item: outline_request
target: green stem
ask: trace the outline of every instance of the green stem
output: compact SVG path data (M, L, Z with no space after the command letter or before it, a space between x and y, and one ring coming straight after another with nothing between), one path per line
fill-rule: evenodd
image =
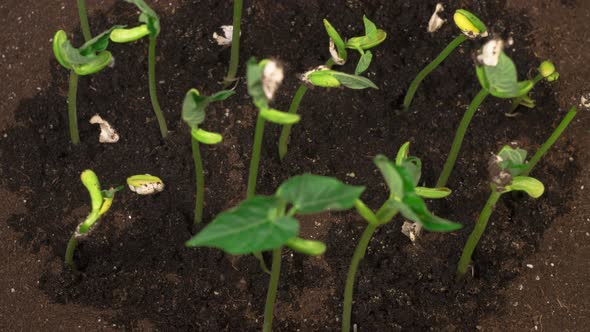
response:
M271 332L272 330L273 311L276 298L280 273L281 265L281 256L282 246L273 250L272 269L268 288L264 314L263 332Z
M68 114L70 135L72 144L76 145L80 143L80 139L78 130L77 115L77 104L78 76L73 70L71 70L69 79L68 102Z
M248 183L247 194L247 198L253 198L256 192L256 185L261 152L265 121L263 117L259 114L257 118L254 140L252 151L252 156L249 171Z
M492 188L492 192L479 216L478 220L464 247L457 269L457 279L462 278L465 274L470 263L472 255L482 235L485 230L491 214L496 203L502 194L497 192L495 188Z
M155 70L156 62L156 37L149 37L149 53L148 57L149 67L149 87L150 97L153 109L157 119L160 129L162 138L166 138L168 134L168 130L164 116L161 110L157 95L156 80L156 68Z
M379 225L374 224L368 224L354 252L349 268L346 281L345 288L341 331L346 332L350 331L351 316L352 308L352 303L356 273L360 262L363 258L371 238Z
M451 149L436 185L437 188L445 187L447 183L454 166L463 141L465 133L470 122L477 110L489 93L487 89L482 89L471 102L460 123L453 141Z
M279 143L278 145L280 160L282 160L286 154L288 150L288 146L290 135L291 130L293 125L284 125L281 131L281 134L279 138ZM298 110L301 101L309 88L305 84L301 84L297 90L294 96L289 108L288 113L295 114L299 111ZM326 67L331 68L334 64L333 59L329 59L325 64Z
M80 22L83 35L86 42L92 39L92 36L88 20L86 6L86 1L84 0L77 0L78 11L79 15Z
M196 202L194 214L194 224L196 225L202 222L203 207L204 197L204 182L203 165L201 157L199 143L195 138L191 136L192 148L196 177Z
M76 249L78 242L75 236L73 234L68 243L65 255L65 263L68 268L73 272L77 272L77 269L73 259L74 257L74 253Z
M574 105L569 111L561 122L552 134L543 145L539 148L535 154L531 159L524 170L523 176L528 176L531 171L562 134L576 115L577 113L576 107Z
M412 102L414 96L421 82L435 69L445 60L452 51L467 39L466 35L460 34L429 64L421 71L419 73L410 85L410 86L404 99L404 109L407 110L409 109Z
M224 87L228 87L235 79L237 73L239 62L240 40L241 21L243 2L242 0L234 0L233 25L231 52L230 62L227 76L224 80Z

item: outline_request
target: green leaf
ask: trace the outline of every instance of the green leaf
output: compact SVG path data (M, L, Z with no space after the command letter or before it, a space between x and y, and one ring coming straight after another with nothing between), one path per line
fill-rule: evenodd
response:
M397 197L401 199L404 195L404 183L402 178L395 166L385 155L378 155L374 158L374 162L380 171L390 192L390 197Z
M337 79L332 75L332 71L328 69L318 69L320 70L315 70L305 73L304 81L307 81L313 85L316 86L328 88L339 87L341 84L338 79Z
M396 156L396 165L401 166L404 160L408 157L409 153L410 142L408 141L409 142L405 142L399 150Z
M504 99L517 97L529 91L532 86L526 81L522 82L518 82L516 68L514 63L503 51L499 57L497 66L476 66L476 72L479 80L482 87L488 90L493 96Z
M370 79L364 77L331 70L331 75L335 78L343 85L351 89L364 89L368 88L379 89Z
M328 210L338 211L352 208L357 200L365 189L365 187L348 185L334 178L309 174L305 174L290 178L279 187L276 193L277 196L292 204L298 214L310 214L322 212Z
M326 250L326 245L320 241L308 240L296 237L289 240L286 244L288 247L297 252L312 256L317 256L323 254Z
M543 183L536 179L531 177L517 176L512 179L511 185L505 187L506 192L515 191L523 191L527 193L530 197L536 198L540 197L544 192L544 187Z
M527 151L523 149L517 148L516 149L509 146L504 146L497 155L500 159L498 161L498 165L500 168L508 171L514 176L520 175L526 166Z
M205 111L210 103L224 100L235 94L235 91L231 90L223 90L216 93L211 96L202 96L199 91L195 89L191 89L186 94L183 102L182 113L182 118L191 128L195 129L205 121Z
M387 36L386 32L382 30L377 28L375 24L369 20L365 15L363 18L365 29L365 35L358 37L354 37L350 39L346 42L346 48L358 50L367 50L372 48L380 44L385 40Z
M292 113L283 112L278 110L268 108L270 109L260 109L260 116L266 120L270 122L282 125L289 125L294 124L300 121L300 115Z
M336 30L330 23L327 19L324 19L323 21L326 31L330 38L334 43L337 49L338 55L339 57L345 61L346 61L347 57L347 54L346 47L345 43L339 34Z
M401 166L410 174L413 180L413 182L414 186L418 184L420 180L421 176L421 173L422 163L420 159L416 157L410 156L412 157L408 157L403 161Z
M456 230L462 228L462 224L455 223L439 217L435 216L429 212L424 201L416 194L412 193L413 194L407 194L402 201L389 200L388 203L399 210L404 217L410 220L421 224L427 231L442 232L447 232Z
M355 70L355 75L358 75L366 71L370 65L370 64L372 60L372 54L370 51L366 51L361 57L359 61Z
M82 45L79 49L79 53L84 56L96 54L106 50L108 46L111 32L116 29L122 28L126 27L123 25L116 25L96 36L87 42Z
M259 65L255 58L250 58L247 63L247 79L248 93L252 98L255 105L260 109L265 109L269 108L269 102L264 92L262 79L263 75L263 67Z
M104 51L100 53L99 52L98 56L92 58L92 61L82 64L72 64L72 68L77 75L83 76L93 74L103 69L109 65L112 61L112 54L108 51Z
M415 190L416 194L421 197L431 199L437 199L444 198L450 195L453 192L448 188L444 187L440 188L438 188L416 187Z
M378 30L375 24L371 21L364 15L363 14L363 19L365 30L365 34L366 36L375 37L378 32L377 33Z
M143 24L136 27L128 29L121 28L113 30L110 35L111 40L116 43L126 43L138 40L150 34L150 32L146 24Z
M71 64L64 53L62 47L64 43L68 42L67 34L62 30L58 30L54 36L53 42L52 46L54 54L57 60L61 65L67 69L71 69Z
M355 208L361 217L371 224L379 224L379 221L377 217L373 211L368 207L364 204L364 202L359 199L358 198L355 202Z
M204 144L213 145L220 143L223 139L222 135L217 133L211 132L206 131L200 128L197 129L193 128L191 130L191 135L199 142Z
M124 0L135 5L139 9L141 13L139 17L139 21L146 24L150 33L150 37L157 37L160 32L160 22L158 17L155 11L150 7L142 0Z
M199 233L185 243L188 247L202 246L219 248L230 254L246 254L274 249L285 244L291 239L297 236L299 229L299 223L295 218L284 216L278 216L278 210L282 207L279 199L275 197L256 196L243 202L236 208L220 214L207 226Z

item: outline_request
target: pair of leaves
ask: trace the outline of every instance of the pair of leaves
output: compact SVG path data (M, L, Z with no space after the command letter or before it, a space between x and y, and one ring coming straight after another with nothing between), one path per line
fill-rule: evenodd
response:
M329 69L319 69L306 73L305 80L309 81L312 85L322 87L330 88L344 86L351 89L364 89L368 88L379 89L372 81L367 78L360 76L347 74L345 73Z
M139 9L141 13L139 17L139 21L146 24L150 34L150 38L154 38L158 36L161 30L159 18L153 9L146 4L143 0L125 0L129 3L132 3Z
M504 146L497 155L499 157L498 162L498 166L502 169L510 172L512 176L516 176L520 175L525 170L526 164L527 151L523 149L519 148L513 148L509 146Z
M476 73L482 87L490 92L493 96L505 99L518 97L526 94L533 88L533 82L528 80L520 82L518 81L516 68L514 63L503 51L499 56L497 66L476 65Z
M387 33L383 30L377 28L376 25L365 16L363 16L363 20L365 29L365 36L354 37L350 39L346 42L346 48L358 50L368 50L382 43L387 37Z
M296 213L303 214L311 214L331 210L343 210L351 208L365 188L347 185L333 178L308 174L292 177L281 185L274 196L257 196L243 202L235 208L219 215L206 227L202 231L187 242L187 246L203 246L219 248L231 254L245 254L269 250L285 245L289 245L292 249L309 254L321 254L326 249L324 245L316 241L303 240L297 237L299 230L299 221L292 216ZM286 215L287 204L291 204L292 208L290 213Z
M222 90L210 96L202 96L199 91L195 89L190 89L185 96L182 109L182 119L188 124L191 129L191 135L198 141L205 144L216 144L221 142L222 138L221 134L206 131L198 127L205 121L205 109L213 102L222 101L230 97L236 93L232 90Z
M80 177L83 184L89 193L91 201L91 211L85 220L80 225L78 230L81 235L87 233L101 216L108 211L112 204L116 192L121 190L125 187L121 186L116 188L112 188L108 190L101 190L100 182L94 171L87 169L81 173Z
M379 155L373 160L381 172L390 191L390 197L386 203L389 207L397 209L404 217L415 222L422 224L424 228L430 231L436 231L440 232L449 231L460 229L462 225L438 217L429 212L425 203L416 190L415 184L416 180L412 170L407 161L403 160L401 165L397 165L392 162L384 155ZM431 195L431 198L440 198L445 197L451 192L446 188L424 188L419 192L426 195Z
M452 193L450 189L445 187L439 188L430 188L417 186L421 178L422 161L417 157L413 156L409 156L409 152L410 142L405 142L398 151L395 162L396 165L404 167L413 178L414 188L415 191L420 197L432 199L438 199L447 197Z

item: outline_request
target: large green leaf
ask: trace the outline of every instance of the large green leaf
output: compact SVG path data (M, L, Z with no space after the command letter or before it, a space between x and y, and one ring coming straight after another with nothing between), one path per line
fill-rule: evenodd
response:
M377 28L375 24L369 20L365 15L363 18L365 29L365 35L358 37L354 37L348 40L346 44L347 48L358 50L367 50L376 46L382 43L386 39L387 33L382 30Z
M428 210L424 201L415 193L407 193L404 197L402 201L390 200L387 203L396 208L397 208L404 217L410 220L421 224L427 231L443 232L447 232L456 230L462 228L462 225L436 216L431 213Z
M139 9L141 13L139 17L139 21L145 23L147 26L151 37L156 37L159 35L161 27L160 26L160 22L158 17L155 11L150 7L142 0L125 0L129 3L132 3Z
M517 71L514 63L503 51L498 58L498 62L496 66L476 66L476 73L482 87L488 90L493 96L504 99L517 97L526 93L530 90L531 87L529 83L518 82Z
M220 214L207 226L199 233L185 243L190 247L202 246L219 248L230 254L246 254L274 249L285 244L291 239L297 236L299 229L299 223L296 219L286 216L280 216L278 212L281 208L281 201L276 197L257 196L243 202L236 208Z
M322 212L328 210L344 210L352 208L357 200L365 189L365 187L348 185L343 183L335 178L309 174L305 174L290 178L279 187L276 193L277 196L292 204L298 214L309 214Z
M232 90L223 90L216 93L211 96L202 96L197 89L191 89L186 94L183 102L182 113L182 118L191 128L196 129L205 119L205 110L211 102L223 101L236 93Z
M390 197L397 197L401 199L404 195L404 185L403 180L401 176L397 170L394 164L384 155L378 155L374 158L374 162L380 171L390 192Z

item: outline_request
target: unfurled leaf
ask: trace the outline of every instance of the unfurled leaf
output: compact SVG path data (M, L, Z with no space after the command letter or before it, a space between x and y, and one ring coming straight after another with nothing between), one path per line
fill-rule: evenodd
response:
M368 88L379 89L372 81L367 78L360 76L347 74L342 72L332 71L332 76L338 80L342 85L351 89L364 89Z
M281 208L281 203L278 197L257 196L243 202L237 207L219 215L199 233L189 240L186 245L190 247L202 246L219 248L230 254L246 254L274 249L285 244L291 239L296 237L299 231L299 223L296 219L286 216L280 216L278 212Z
M220 91L211 96L202 96L199 91L195 89L191 89L186 94L183 102L182 113L182 118L191 128L195 129L205 121L205 110L211 102L222 101L236 93L232 90L226 90Z
M370 51L366 51L361 57L359 61L355 70L355 75L359 75L367 70L370 65L372 58L372 54Z
M363 17L363 21L365 29L365 35L371 37L375 37L378 32L377 33L378 30L375 24L371 21L364 15Z
M345 184L334 178L309 174L305 174L290 178L278 188L276 195L294 206L297 214L308 214L317 213L329 210L338 211L352 208L357 200L365 189L365 187L355 186Z
M415 190L416 194L421 197L431 199L437 199L444 198L450 195L453 192L448 188L444 187L440 188L438 188L416 187Z
M288 247L297 252L312 256L317 256L323 254L326 250L326 245L319 241L312 240L308 240L296 237L289 240L286 244Z
M404 217L410 220L421 224L426 230L440 232L444 232L453 231L462 228L462 225L447 220L433 215L428 210L424 201L415 193L407 194L402 201L390 200L387 203L398 209Z
M493 96L504 99L518 97L527 93L532 87L531 82L529 81L518 82L516 67L513 61L503 52L499 56L497 66L491 66L481 65L476 66L476 73L482 87L488 90Z
M372 48L380 44L385 40L387 36L386 32L382 30L377 28L375 24L369 20L365 15L363 18L365 29L365 35L358 37L354 37L350 39L346 42L346 47L350 49L360 50L367 50Z
M380 171L390 192L390 197L397 197L401 199L404 195L404 185L403 180L401 176L398 172L394 164L384 155L378 155L374 158L374 162Z
M504 188L506 192L513 191L523 191L527 193L530 197L536 198L540 197L544 192L544 187L543 183L536 179L531 177L517 176L512 179L512 183Z
M416 157L411 156L409 157L408 157L403 161L401 166L412 176L414 186L418 184L420 180L421 176L421 173L422 163L420 159Z

